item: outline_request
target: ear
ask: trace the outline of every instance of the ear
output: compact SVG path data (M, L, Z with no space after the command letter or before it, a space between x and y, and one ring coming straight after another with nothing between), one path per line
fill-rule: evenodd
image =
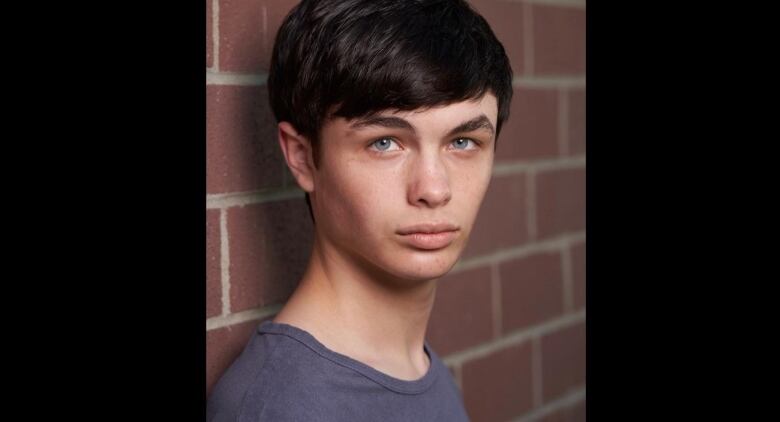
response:
M278 124L278 140L287 164L300 187L307 192L312 192L314 189L314 175L313 154L310 141L305 137L298 133L295 129L289 122L283 121Z

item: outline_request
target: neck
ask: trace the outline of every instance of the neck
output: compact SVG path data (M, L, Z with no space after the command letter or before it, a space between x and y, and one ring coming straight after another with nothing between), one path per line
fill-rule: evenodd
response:
M423 349L426 327L435 300L436 279L423 281L398 280L386 274L380 274L350 258L329 252L335 248L323 248L319 241L315 239L309 265L298 287L274 321L297 326L309 332L328 348L356 359L382 371L403 379L417 379L426 373L429 363Z

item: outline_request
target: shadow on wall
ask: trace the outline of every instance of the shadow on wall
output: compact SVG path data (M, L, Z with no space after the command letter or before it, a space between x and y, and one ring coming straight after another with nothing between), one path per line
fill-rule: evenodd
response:
M303 274L309 258L313 236L313 227L303 194L279 198L277 193L291 191L296 185L286 166L276 138L277 126L269 107L265 87L217 86L213 88L208 114L209 149L207 169L209 173L208 193L249 192L253 198L259 196L260 200L243 206L232 206L226 209L229 262L229 315L281 304L287 301ZM243 349L248 339L262 320L253 320L209 331L207 335L207 394L224 371Z
M250 239L253 243L246 250L259 252L248 264L253 266L247 274L249 283L262 286L255 297L257 301L256 306L262 306L285 303L294 290L305 271L311 251L314 227L301 190L298 197L280 200L270 200L257 206L257 214L249 223L256 224L256 230L252 231ZM252 114L257 136L254 140L261 150L271 149L272 159L267 162L273 168L281 169L282 179L282 187L286 190L298 187L286 164L277 139L277 124L268 104L267 92L264 86L258 106L248 112Z
M233 313L285 302L304 272L309 255L312 239L312 225L304 199L303 193L291 196L286 193L296 186L294 179L290 176L277 141L277 125L268 104L266 87L254 87L242 92L231 113L219 116L220 123L227 126L233 124L240 126L234 136L225 136L224 142L235 145L229 148L222 170L230 175L225 192L252 192L253 197L258 196L261 200L244 206L231 207L227 211L230 263L230 312ZM282 200L277 196L280 191L285 192Z

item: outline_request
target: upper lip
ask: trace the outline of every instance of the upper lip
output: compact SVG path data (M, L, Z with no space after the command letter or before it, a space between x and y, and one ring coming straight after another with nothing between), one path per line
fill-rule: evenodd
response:
M419 224L402 228L397 231L398 234L405 235L415 233L437 233L450 231L454 231L459 229L459 227L452 224L446 223L422 223L424 224Z

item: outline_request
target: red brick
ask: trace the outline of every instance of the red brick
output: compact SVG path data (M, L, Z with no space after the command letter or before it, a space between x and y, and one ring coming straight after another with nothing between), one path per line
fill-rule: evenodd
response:
M219 18L220 22L220 71L251 73L266 72L269 67L271 54L276 33L286 15L299 1L295 0L220 0Z
M206 391L207 396L210 394L211 390L223 373L242 351L246 345L249 338L263 320L254 320L213 330L207 331L206 336L207 343L206 350L207 359L206 366ZM265 319L272 319L272 316Z
M570 250L572 268L573 286L573 303L575 311L586 307L586 246L585 241L572 246Z
M523 47L523 29L524 31L522 11L523 7L521 3L490 0L473 0L469 2L477 12L483 16L490 26L496 37L502 44L509 59L514 74L518 75L522 74L524 70Z
M283 185L283 168L286 164L277 141L276 123L268 104L266 87L230 86L209 85L207 91L207 193L219 193L249 191Z
M212 4L213 0L206 0L206 67L209 68L213 66L213 52L212 21Z
M504 248L520 245L529 239L527 219L525 176L521 174L497 177L493 177L480 209L467 245L462 255L464 257L471 257L489 253Z
M543 401L548 402L584 387L586 378L586 330L585 323L583 322L570 327L567 327L542 337L541 342L543 390Z
M542 422L586 422L586 401L582 400L570 406L565 407L545 416L538 421Z
M539 238L549 237L567 232L585 230L586 173L584 168L539 172L536 177L536 212L537 234Z
M531 346L527 342L518 345L514 345L486 356L465 362L462 368L463 394L465 406L470 418L473 422L486 421L502 421L511 419L521 415L532 408Z
M586 400L582 400L567 408L566 409L568 413L568 422L586 422Z
M502 328L505 333L513 330L525 328L563 314L563 283L562 262L560 252L541 253L501 263L499 269L501 284Z
M550 413L543 417L537 420L540 422L568 422L568 408L563 408Z
M219 210L207 210L206 233L206 264L207 294L207 318L221 314L222 309L221 296L221 270L220 235Z
M496 161L521 160L527 160L559 156L558 137L558 92L552 89L525 88L515 88L510 107L510 116L501 129L496 148Z
M493 337L492 309L491 298L491 276L489 267L482 267L445 276L438 281L435 304L429 322L427 333L427 338L434 349L441 356L470 347L489 340Z
M532 8L534 41L534 74L539 75L561 74L566 75L585 74L585 8L562 7L534 4Z
M313 236L313 228L305 201L301 198L232 208L228 209L228 225L230 256L230 283L231 313L286 301L298 283L304 272L309 258Z
M568 129L569 155L580 155L585 153L586 149L586 97L585 90L574 90L569 92L569 125Z

